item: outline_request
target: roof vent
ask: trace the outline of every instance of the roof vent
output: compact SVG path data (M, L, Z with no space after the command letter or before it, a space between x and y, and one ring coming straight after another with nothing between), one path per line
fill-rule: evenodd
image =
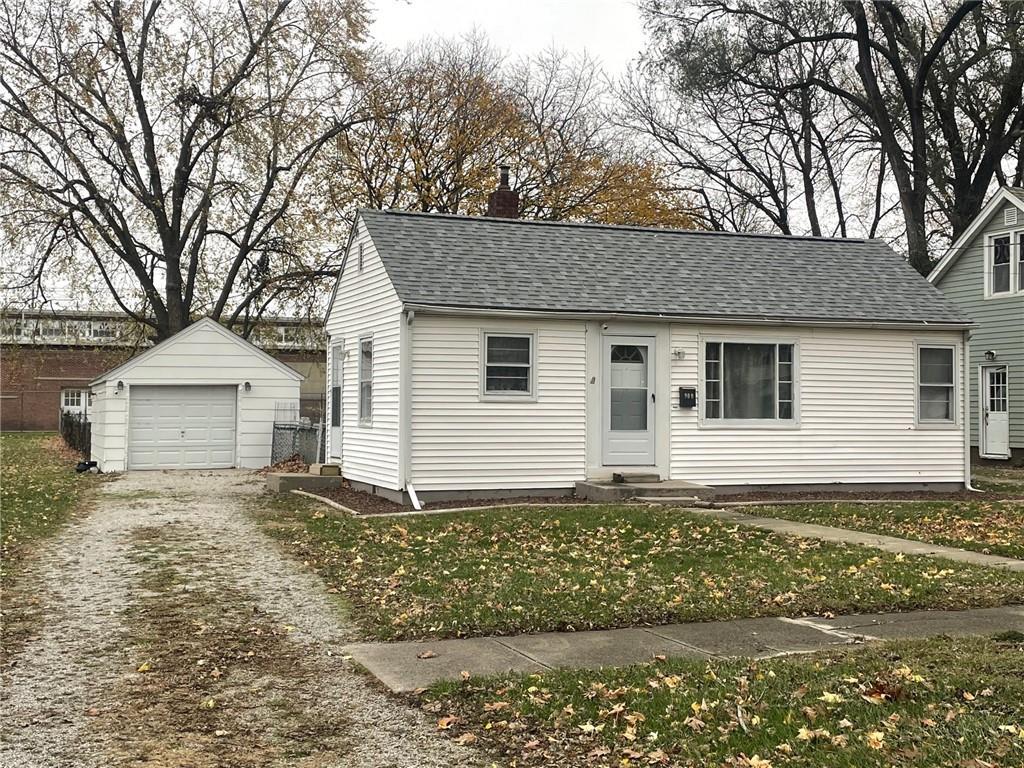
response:
M509 183L509 165L500 165L500 173L499 184L496 190L490 194L488 198L487 215L491 217L511 218L515 219L519 218L519 193L511 189Z
M1018 209L1013 206L1005 208L1004 213L1004 225L1011 226L1017 225L1018 221Z

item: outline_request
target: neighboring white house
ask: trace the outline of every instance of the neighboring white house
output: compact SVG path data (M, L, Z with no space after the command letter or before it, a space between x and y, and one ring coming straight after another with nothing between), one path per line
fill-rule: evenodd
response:
M207 317L98 378L90 383L91 457L104 472L145 469L258 468L270 463L275 409L285 407L297 413L301 375Z
M929 276L929 280L976 321L978 326L972 333L970 375L971 442L982 458L1024 463L1024 188L1002 187L990 200Z
M812 486L962 487L968 472L963 403L969 318L881 241L735 234L366 210L358 212L328 314L329 456L355 485L397 498L413 487L422 499L467 491L481 494L567 491L583 479L606 479L619 470L638 470L719 487Z

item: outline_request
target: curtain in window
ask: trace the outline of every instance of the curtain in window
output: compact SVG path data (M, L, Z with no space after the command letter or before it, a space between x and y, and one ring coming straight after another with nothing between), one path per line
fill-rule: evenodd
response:
M775 375L775 345L727 343L723 345L724 363L723 367L724 419L775 419L775 394L776 390Z

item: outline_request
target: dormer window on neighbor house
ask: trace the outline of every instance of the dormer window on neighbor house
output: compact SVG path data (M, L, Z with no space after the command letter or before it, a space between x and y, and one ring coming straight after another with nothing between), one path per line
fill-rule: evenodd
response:
M1014 208L1004 211L1002 223L1008 227L1020 224L1020 228L989 236L985 245L985 297L1000 297L1024 292L1024 221L1024 217L1017 215L1017 210Z

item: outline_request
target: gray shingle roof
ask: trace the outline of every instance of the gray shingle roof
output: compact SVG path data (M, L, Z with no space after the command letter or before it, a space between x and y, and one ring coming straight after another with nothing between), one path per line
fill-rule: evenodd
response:
M401 300L405 303L452 307L729 318L849 322L969 323L969 318L882 241L757 235L499 219L361 209L360 214Z

